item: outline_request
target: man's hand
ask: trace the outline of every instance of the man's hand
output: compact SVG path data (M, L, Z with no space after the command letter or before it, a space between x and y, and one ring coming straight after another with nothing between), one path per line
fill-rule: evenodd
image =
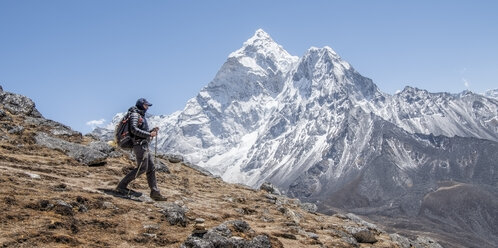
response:
M151 137L153 137L157 136L157 133L159 129L159 127L154 127L151 132Z

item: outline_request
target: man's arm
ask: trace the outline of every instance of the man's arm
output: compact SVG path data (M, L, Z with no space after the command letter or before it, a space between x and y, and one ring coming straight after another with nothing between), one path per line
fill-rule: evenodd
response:
M138 121L140 117L138 113L131 113L130 122L131 126L131 130L130 130L132 134L138 137L144 138L148 138L151 137L151 133L141 129L138 126Z

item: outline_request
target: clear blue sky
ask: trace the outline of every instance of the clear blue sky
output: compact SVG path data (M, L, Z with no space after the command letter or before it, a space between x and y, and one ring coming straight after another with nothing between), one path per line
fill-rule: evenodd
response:
M330 46L364 76L372 78L381 90L391 94L409 85L435 92L445 91L455 93L468 89L478 93L498 86L498 1L337 1L253 0L249 1L225 0L180 1L46 0L42 1L0 0L0 84L5 90L25 95L33 99L43 116L64 123L83 133L91 131L88 121L104 119L108 121L118 112L123 112L141 96L155 104L149 111L153 114L169 114L184 107L185 103L211 81L229 54L237 49L260 27L267 32L292 55L302 56L310 46Z

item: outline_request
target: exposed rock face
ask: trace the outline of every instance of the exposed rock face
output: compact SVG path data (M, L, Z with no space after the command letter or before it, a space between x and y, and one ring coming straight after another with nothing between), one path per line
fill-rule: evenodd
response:
M455 180L463 182L472 182L492 186L496 184L494 172L495 168L493 161L497 159L498 143L481 139L424 135L413 136L390 123L377 118L368 118L368 122L374 123L370 129L363 128L358 122L350 122L345 132L346 137L362 137L365 146L358 157L343 157L343 159L351 159L350 163L358 166L345 167L329 166L317 172L313 167L301 175L290 186L289 194L306 199L322 199L328 195L333 200L328 202L338 207L358 209L363 208L363 213L368 213L367 208L375 208L375 212L384 209L386 214L399 214L404 213L414 216L418 214L420 207L420 203L424 196L437 188L437 182L447 180ZM349 146L342 136L330 141L331 147L328 153L323 154L325 160L339 150L351 156L353 151L348 151L343 148ZM329 180L330 175L335 175L336 180ZM359 119L360 123L367 121Z
M8 111L12 114L19 115L24 115L38 118L43 116L39 112L35 107L35 103L27 97L21 95L8 92L1 90L0 93L0 102L3 106L4 109Z
M37 117L35 118L30 116L26 116L24 122L25 125L30 125L39 127L40 129L45 128L53 135L58 136L77 136L81 137L81 133L78 132L73 130L69 127L65 125L55 121L46 119L42 117Z
M55 121L45 119L38 111L35 107L35 103L27 97L13 93L2 91L0 93L0 120L8 123L2 123L2 129L6 129L8 135L22 136L26 129L36 129L38 131L34 137L36 144L61 151L83 164L92 166L104 164L106 159L109 155L114 156L120 155L111 147L104 142L93 142L88 146L70 141L82 142L82 134L73 130L67 126ZM17 125L11 124L14 116L19 120ZM5 140L10 138L4 135Z
M53 149L59 150L63 152L69 156L86 165L91 166L100 165L104 163L107 155L99 151L86 146L74 143L69 142L64 140L52 137L44 133L37 133L35 137L36 143L43 146Z

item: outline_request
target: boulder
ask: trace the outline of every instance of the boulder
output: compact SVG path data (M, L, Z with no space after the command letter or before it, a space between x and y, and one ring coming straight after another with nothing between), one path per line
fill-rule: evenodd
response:
M388 236L392 239L390 240L397 242L400 247L401 248L408 248L412 247L411 242L408 238L400 235L396 233L392 234L391 234Z
M168 154L164 156L170 161L168 162L175 163L179 163L184 161L184 160L183 156L180 155Z
M363 230L353 234L353 237L360 243L370 243L372 244L378 241L372 231L368 230Z
M167 165L166 166L163 162L159 161L158 160L156 165L155 163L156 171L165 173L169 174L171 173Z
M55 213L66 216L73 216L74 214L73 210L73 206L61 200L57 200L55 204L54 209Z
M12 119L4 110L0 109L0 120L12 121Z
M360 225L364 226L372 230L379 232L384 232L383 230L379 228L374 224L368 222L362 219L358 216L352 213L348 213L347 215L346 213L346 218L347 218L355 222Z
M2 104L4 109L12 114L17 115L22 115L36 117L42 117L41 113L35 108L35 104L32 100L27 97L21 95L3 91L0 91L0 104Z
M301 203L300 205L301 209L302 209L310 213L316 213L318 209L317 205L312 203Z
M197 218L194 220L196 224L201 224L205 222L205 219L201 218Z
M59 136L59 135L70 136L81 136L81 133L73 130L69 127L58 122L50 120L40 117L32 117L28 116L24 121L25 124L31 125L39 127L44 127L48 129L52 135Z
M260 186L260 190L263 190L276 195L281 195L281 192L277 189L279 188L277 188L269 182L265 182Z
M419 248L417 247L434 248L442 248L442 246L437 242L431 238L424 236L418 236L414 242L413 248L414 247Z
M15 126L11 128L8 131L9 134L18 134L18 135L22 134L23 130L24 132L24 127L22 126Z
M396 233L392 234L388 236L394 241L402 248L442 248L442 246L438 243L432 239L427 237L422 236L418 236L415 240L412 240L406 237L400 235Z
M115 147L113 147L106 142L100 141L94 141L89 144L89 148L99 151L105 154L110 157L118 157L122 155L122 153L118 151L116 151Z
M187 224L187 217L185 216L186 210L181 206L175 203L157 203L156 206L161 209L160 212L163 213L170 225L179 225L185 227Z
M235 231L244 233L249 231L251 229L249 225L246 221L240 220L235 220L226 222L228 225L232 226Z
M195 232L187 238L187 240L180 246L183 248L187 248L230 247L253 248L266 248L271 247L271 245L269 237L265 235L260 235L248 240L238 236L234 236L232 231L248 234L251 230L247 222L240 220L233 220L221 224L203 233Z
M61 139L52 137L44 133L40 132L36 134L35 139L37 144L48 148L58 150L63 152L67 155L75 159L79 162L86 165L91 166L100 165L104 164L107 157L107 155L99 151L83 145L69 142Z

